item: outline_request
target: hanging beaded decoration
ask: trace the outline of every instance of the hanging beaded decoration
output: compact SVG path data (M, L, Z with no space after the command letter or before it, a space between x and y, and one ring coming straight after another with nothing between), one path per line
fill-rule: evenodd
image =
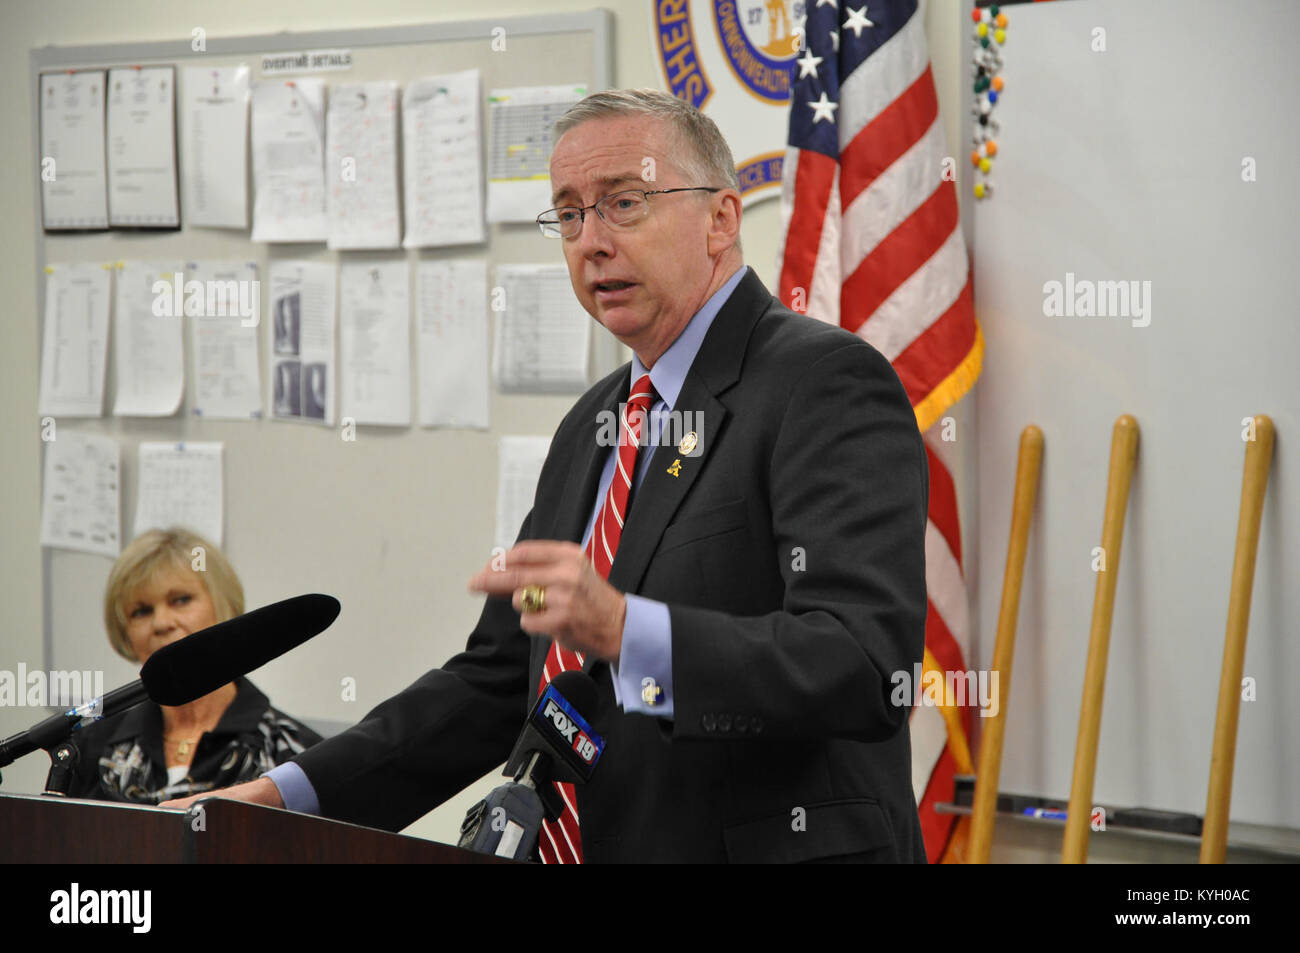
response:
M971 162L978 174L973 190L976 199L990 198L993 193L992 169L998 152L997 136L1000 122L993 116L994 108L1004 91L1002 48L1006 41L1007 15L995 4L982 9L973 9L971 15L974 23L973 88L975 99L972 111L975 121L973 125Z

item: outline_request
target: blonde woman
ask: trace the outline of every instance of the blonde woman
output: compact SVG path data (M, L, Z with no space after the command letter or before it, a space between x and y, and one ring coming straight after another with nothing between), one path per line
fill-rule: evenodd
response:
M249 781L321 740L311 729L271 707L266 696L243 676L205 696L177 708L148 703L97 724L79 735L80 763L69 794L74 797L153 803ZM157 649L245 611L242 585L226 558L216 546L194 533L176 527L143 533L125 548L110 570L104 601L105 623L110 644L124 658L142 665Z

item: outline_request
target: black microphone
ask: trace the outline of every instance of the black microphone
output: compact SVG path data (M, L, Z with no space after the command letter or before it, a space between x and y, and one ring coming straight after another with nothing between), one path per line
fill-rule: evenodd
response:
M151 700L160 705L179 706L197 699L277 658L328 628L340 612L340 603L330 595L308 594L271 604L209 627L158 649L144 664L139 679L80 706L51 716L29 729L0 742L0 768L33 751L49 748L69 738L76 730Z
M567 671L554 678L534 705L503 772L515 781L499 786L469 811L461 827L460 847L482 853L522 860L533 857L544 818L555 821L563 811L564 804L553 782L584 783L589 780L606 743L592 728L584 712L594 712L598 703L595 681L580 671Z
M176 706L187 704L256 669L296 647L328 628L342 609L337 600L328 595L308 594L277 602L207 628L163 647L150 656L141 669L141 678L151 699L161 705Z

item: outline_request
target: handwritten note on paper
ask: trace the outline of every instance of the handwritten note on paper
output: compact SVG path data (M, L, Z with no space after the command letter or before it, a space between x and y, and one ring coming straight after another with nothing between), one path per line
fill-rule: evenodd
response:
M373 248L398 248L401 238L397 177L397 83L389 81L337 85L331 88L327 119L327 209L329 224L328 247L334 249Z
M588 369L591 318L576 299L566 267L562 265L501 265L496 270L496 283L504 292L505 309L497 316L494 363L497 385L502 391L512 393L561 393L580 392L588 386Z
M483 242L485 238L483 203L483 164L480 125L480 79L478 69L423 78L408 85L403 96L403 128L406 234L403 247L426 247Z
M175 525L188 527L219 546L223 545L223 507L222 444L218 442L190 443L142 442L138 447L139 467L134 536L150 529L163 529Z
M104 110L106 75L104 69L47 74L40 75L40 110L42 205L45 230L108 228Z
M532 507L541 470L550 446L550 438L534 436L503 436L499 440L498 485L495 545L508 548L514 544L524 519Z
M56 439L47 443L45 451L41 533L41 545L70 549L116 557L120 550L120 452L117 442L111 437L75 433L61 428Z
M487 267L484 259L420 261L416 284L419 369L419 424L426 427L459 427L487 429L489 424L489 325L487 311Z
M117 273L114 315L116 391L113 413L118 416L168 416L177 412L184 394L183 303L178 309L175 294L156 291L164 284L174 291L178 274L183 287L184 266L181 262L154 263L123 262Z
M108 339L111 273L103 264L82 264L51 266L48 270L43 338L39 414L58 417L102 416Z
M252 143L255 195L252 240L268 242L304 242L325 241L328 235L324 171L324 115L325 87L323 79L309 77L286 81L263 81L255 84L252 96Z

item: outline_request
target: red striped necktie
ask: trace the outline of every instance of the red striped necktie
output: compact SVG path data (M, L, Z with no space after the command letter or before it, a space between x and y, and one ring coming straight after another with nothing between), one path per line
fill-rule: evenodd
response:
M586 549L587 556L601 577L607 579L618 547L634 477L641 433L655 396L649 375L645 374L635 383L621 412L617 464L603 505L594 523ZM542 863L582 863L582 849L574 786L567 783L556 783L564 804L564 810L557 821L545 821L538 845ZM581 670L584 655L560 647L552 641L538 688L539 697L553 678L563 671Z

